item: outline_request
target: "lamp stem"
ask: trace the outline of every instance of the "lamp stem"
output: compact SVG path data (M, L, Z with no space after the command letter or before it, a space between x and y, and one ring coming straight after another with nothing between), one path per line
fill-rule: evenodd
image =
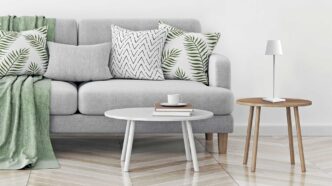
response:
M273 55L273 98L275 98L275 55Z

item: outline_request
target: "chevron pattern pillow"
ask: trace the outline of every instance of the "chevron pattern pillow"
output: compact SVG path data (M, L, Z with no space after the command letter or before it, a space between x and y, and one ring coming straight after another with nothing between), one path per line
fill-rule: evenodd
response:
M164 29L168 30L168 34L166 42L162 56L162 68L166 79L172 79L191 80L203 83L208 85L208 64L209 58L217 43L219 39L220 35L219 33L197 33L187 32L161 22L159 24L159 29Z
M111 62L111 72L114 78L141 79L150 80L164 80L164 78L161 66L161 58L164 45L167 35L167 30L163 29L152 30L144 31L133 31L122 28L118 26L112 25L112 39Z

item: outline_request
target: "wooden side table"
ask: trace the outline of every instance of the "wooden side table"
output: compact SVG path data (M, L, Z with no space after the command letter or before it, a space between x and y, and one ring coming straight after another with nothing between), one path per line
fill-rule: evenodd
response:
M290 154L290 160L291 164L295 164L294 153L293 141L292 126L291 111L291 107L295 108L294 109L294 113L297 133L299 153L300 157L301 164L301 168L302 172L306 172L305 162L302 139L301 128L300 124L299 111L298 107L304 106L308 106L312 104L312 102L308 100L298 99L293 99L287 98L285 102L272 103L265 101L261 98L246 98L237 100L237 104L250 106L250 109L248 123L246 140L244 154L243 164L247 164L250 143L252 124L254 115L254 111L256 107L256 112L254 138L252 154L252 164L251 171L255 173L256 167L257 152L259 133L260 117L261 107L267 107L286 108L286 112L288 127L288 131Z

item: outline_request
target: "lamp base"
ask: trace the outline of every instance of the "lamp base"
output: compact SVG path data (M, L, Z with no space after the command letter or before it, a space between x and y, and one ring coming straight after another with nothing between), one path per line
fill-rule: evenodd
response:
M271 103L283 102L287 100L280 98L263 98L264 101L273 102Z

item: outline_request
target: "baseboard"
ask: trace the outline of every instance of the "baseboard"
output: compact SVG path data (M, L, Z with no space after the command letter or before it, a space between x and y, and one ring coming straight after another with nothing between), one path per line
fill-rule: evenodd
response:
M302 136L332 136L332 124L320 124L322 125L316 124L307 124L302 126L301 125L302 131ZM277 125L278 124L275 124L271 125L260 126L260 136L288 136L287 127L285 124L281 124ZM234 133L233 131L232 135L239 136L244 136L246 135L247 125L245 124L235 124L234 129ZM294 124L293 127L293 134L296 135L296 129ZM254 128L253 126L252 133L253 134L254 132Z
M331 125L325 124L317 125L311 124L313 125L306 125L302 126L302 136L332 136L332 123ZM287 136L288 134L287 128L285 125L281 124L277 125L276 124L272 124L270 125L264 125L260 127L260 136ZM85 136L92 137L106 137L123 136L123 134L111 134L107 133L103 134L99 133L94 135L90 133L84 134L85 133L77 134L73 133L67 134L59 134L55 133L50 135L54 138L61 137L59 138L68 137L80 137ZM234 128L234 132L229 135L236 136L244 136L246 135L247 125L241 124L235 124ZM295 137L296 135L296 129L294 125L293 126L293 133ZM171 134L157 134L160 135L173 135ZM254 132L254 127L252 130L252 136ZM143 134L146 135L156 135L154 134ZM181 133L177 134L174 135L180 135Z

